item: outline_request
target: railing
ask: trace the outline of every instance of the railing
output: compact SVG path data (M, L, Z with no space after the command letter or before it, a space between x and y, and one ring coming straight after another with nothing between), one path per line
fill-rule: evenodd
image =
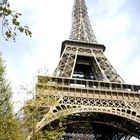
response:
M73 78L71 79L72 78L56 77L39 76L38 77L38 84L43 84L43 85L48 83L50 85L54 85L67 87L68 85L68 87L79 88L97 89L110 90L124 91L131 92L140 93L140 85L134 85L121 83L111 82L98 81L94 80L89 80Z

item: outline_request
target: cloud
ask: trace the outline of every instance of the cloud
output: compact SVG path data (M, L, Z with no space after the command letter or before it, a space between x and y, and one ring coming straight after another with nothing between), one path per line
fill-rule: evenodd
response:
M45 69L49 69L49 73L52 73L58 63L61 46L62 41L69 38L69 35L71 27L71 16L73 0L43 0L39 1L31 0L11 0L11 6L13 9L23 13L21 19L22 23L29 26L33 32L33 38L27 38L23 35L19 35L17 42L3 43L5 47L2 48L7 65L8 76L13 86L17 86L24 82L30 82L33 78L39 68ZM92 25L96 36L99 42L105 45L107 49L105 53L107 57L118 72L126 81L134 83L139 83L139 79L140 79L138 70L140 58L138 52L136 57L135 55L139 48L139 39L138 41L140 31L139 27L139 20L137 11L138 7L136 3L132 4L126 0L104 0L100 1L96 0L89 0L87 2L89 9L89 13ZM127 70L128 76L126 73ZM134 22L137 20L138 22Z
M111 62L111 63L118 72L123 78L126 82L132 83L139 84L139 80L140 78L138 70L140 66L139 63L140 56L138 52L140 51L139 44L138 46L139 42L140 29L138 23L140 22L139 15L139 10L140 6L138 4L139 1L115 0L91 1L89 0L90 6L90 10L89 8L91 20L93 24L94 30L98 41L106 46L106 51L105 53L107 57Z
M68 39L70 31L71 25L71 12L72 8L73 0L66 1L64 0L59 1L53 0L43 0L40 2L32 0L28 1L26 0L22 0L18 1L15 0L11 1L11 8L23 14L21 18L20 17L21 22L25 25L29 25L29 26L33 33L33 37L31 38L27 38L24 36L19 34L16 43L3 41L1 44L3 44L2 47L3 54L6 60L8 76L10 80L13 87L17 87L24 82L31 82L38 69L49 69L49 73L52 73L57 64L61 47L61 42L66 39Z

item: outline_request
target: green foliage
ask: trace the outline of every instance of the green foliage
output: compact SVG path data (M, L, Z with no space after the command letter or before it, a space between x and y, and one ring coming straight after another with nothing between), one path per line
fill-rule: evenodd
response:
M11 115L11 116L5 118L1 118L0 125L1 125L0 138L2 137L2 138L4 137L8 139L9 140L25 140L24 134L23 136L21 130L19 123L16 118L13 118L15 117Z
M17 31L21 33L23 33L27 36L31 36L30 37L32 36L32 32L30 31L28 26L22 26L19 20L19 18L22 14L17 12L10 9L10 5L8 2L4 5L0 5L0 15L2 26L2 34L5 39L8 40L11 38L15 41L16 40L17 32Z
M62 125L64 124L66 119L63 116L57 120L48 124L41 130L36 132L36 129L37 123L43 119L43 116L48 113L48 115L52 115L50 111L50 108L56 106L58 102L58 97L57 99L54 95L55 90L58 90L48 86L47 86L40 88L36 87L37 94L35 95L33 99L28 100L21 111L21 116L20 114L17 121L16 117L13 114L13 107L11 101L12 94L9 83L8 82L5 77L5 68L4 63L1 56L0 57L0 139L15 140L25 140L31 133L31 139L29 140L55 140L60 138L64 135L65 129L66 128ZM34 92L32 91L26 91L30 94ZM47 90L47 94L46 96L46 92Z
M22 134L21 136L20 127L17 120L13 115L13 107L11 101L12 94L9 83L7 81L5 77L5 68L3 60L2 61L2 57L0 54L0 138L7 138L9 140L24 140Z
M63 137L63 136L65 132L65 127L62 122L64 122L64 118L58 118L60 119L53 121L55 122L52 122L46 126L45 126L44 130L43 130L36 132L33 133L31 140L57 140ZM63 125L60 125L60 121L62 124Z
M1 54L0 55L0 118L7 117L9 117L10 114L11 116L12 110L10 101L12 93L11 92L10 87L5 77L5 68L4 63L2 59Z
M25 104L23 108L24 112L24 118L22 121L22 126L25 131L24 130L25 134L26 137L31 134L31 140L56 140L64 135L65 129L64 125L62 124L65 124L66 118L64 118L64 116L61 117L57 120L48 124L41 130L37 132L36 131L36 127L37 123L43 119L43 116L47 115L45 114L52 115L50 111L50 107L56 106L57 102L58 103L56 98L53 95L53 91L58 89L55 89L49 86L44 86L46 87L39 88L39 90L37 86L37 92L36 96L32 99L28 100L26 104ZM46 90L49 91L46 95Z
M64 133L65 133L65 129L66 129L64 125L64 124L66 120L67 119L63 117L61 118L60 118L57 120L47 125L45 130L44 131L44 135L46 139L47 140L56 140L63 137Z

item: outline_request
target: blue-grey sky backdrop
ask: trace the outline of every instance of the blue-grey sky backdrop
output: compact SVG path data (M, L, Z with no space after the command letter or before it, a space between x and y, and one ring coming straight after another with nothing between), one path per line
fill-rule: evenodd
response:
M59 57L61 46L62 41L69 38L70 31L71 27L71 16L72 10L73 0L43 0L39 1L35 0L10 0L11 8L23 14L20 20L23 24L29 26L33 33L32 39L23 35L19 34L16 42L10 41L8 42L1 38L0 39L0 49L6 62L7 68L7 73L8 77L14 91L19 88L19 85L32 82L39 69L45 70L49 69L48 73L51 74L59 61ZM105 54L108 58L113 66L127 83L140 84L140 31L140 0L86 0L86 1L91 22L95 35L99 43L106 45L106 50ZM19 95L18 98L22 98Z

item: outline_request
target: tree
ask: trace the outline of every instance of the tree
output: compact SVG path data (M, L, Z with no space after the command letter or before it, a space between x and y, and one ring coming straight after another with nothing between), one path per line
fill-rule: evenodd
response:
M22 132L21 125L15 116L13 112L12 97L12 92L9 84L6 78L5 71L6 66L5 68L4 62L2 58L2 56L0 53L0 140L25 140L24 134ZM19 18L22 14L15 11L11 10L8 0L1 0L0 3L0 20L2 28L1 32L3 37L8 41L10 39L16 40L17 32L23 33L27 36L30 36L31 38L32 33L29 29L28 26L24 26L19 22Z
M21 114L19 111L19 118L22 118L20 123L22 126L22 130L25 136L26 137L30 135L30 140L56 140L60 138L64 135L65 130L65 126L64 125L66 120L66 116L62 116L58 119L48 124L41 130L36 132L36 126L39 121L41 121L41 120L45 114L49 113L50 107L50 106L54 106L56 103L56 98L52 95L51 90L53 90L55 89L49 86L47 84L45 88L42 88L41 92L34 93L33 94L33 98L27 101L21 110ZM25 87L24 89L26 90L26 94L33 92L33 90L27 90ZM50 90L49 94L46 95L46 90Z
M5 72L5 68L6 68L4 64L4 62L0 53L0 139L15 140L19 139L20 140L24 140L22 136L21 137L20 127L17 120L14 116L13 111L12 100L11 102L12 98L12 94L11 90L10 85L7 80L6 77Z
M23 33L27 36L30 36L31 38L32 33L29 29L29 27L27 26L20 25L22 24L19 22L19 18L22 14L15 11L11 10L10 5L8 1L9 0L3 0L0 4L0 14L2 30L2 36L7 40L9 40L11 37L14 41L16 40L17 32Z
M55 140L60 138L64 135L65 127L61 124L64 124L65 120L63 116L57 120L53 122L52 122L43 128L43 130L36 132L36 125L39 120L47 113L48 113L50 106L52 106L56 104L56 100L51 91L53 88L49 86L47 86L41 90L42 92L37 93L33 98L27 101L27 102L21 110L21 114L19 113L16 117L13 113L12 98L12 94L10 86L5 76L5 68L4 62L1 55L0 56L0 140L25 140L27 136L31 133L32 135L30 140ZM45 94L46 89L50 91L48 95L47 95L49 100L46 99L46 92ZM27 90L27 94L29 93L33 93L34 90L31 91Z

